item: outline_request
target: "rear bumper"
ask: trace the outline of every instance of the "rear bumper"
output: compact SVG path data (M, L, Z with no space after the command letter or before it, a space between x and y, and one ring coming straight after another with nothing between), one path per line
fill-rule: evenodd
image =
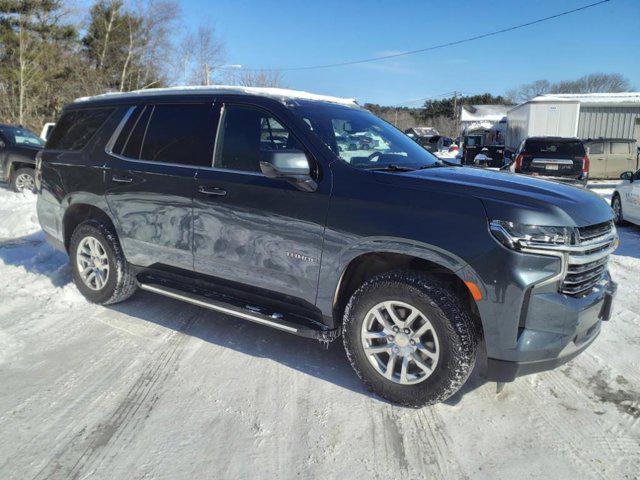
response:
M545 323L550 321L558 325L563 324L565 328L553 332L524 328L520 333L515 350L508 353L515 360L506 360L494 358L486 358L485 364L481 366L481 373L488 381L509 382L520 376L553 369L573 359L591 345L601 331L602 322L610 320L613 301L618 286L613 281L609 280L602 292L595 292L596 298L581 302L555 302L554 306L545 305L544 310L554 318L545 317ZM565 296L558 294L558 299Z

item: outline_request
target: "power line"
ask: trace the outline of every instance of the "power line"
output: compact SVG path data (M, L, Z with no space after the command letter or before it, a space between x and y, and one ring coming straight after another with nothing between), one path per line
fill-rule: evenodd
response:
M553 15L541 18L495 31L474 36L455 41L445 43L414 50L393 54L351 61L340 62L336 63L296 67L274 68L242 68L242 70L249 71L271 70L286 71L299 71L306 70L323 69L354 65L417 54L457 45L501 34L530 26L561 17L601 5L611 0L600 0L600 1L569 10Z

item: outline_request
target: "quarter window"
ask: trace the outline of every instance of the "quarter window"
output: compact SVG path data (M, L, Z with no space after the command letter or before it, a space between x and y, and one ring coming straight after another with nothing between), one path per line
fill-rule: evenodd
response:
M60 119L56 124L46 146L47 149L74 151L80 150L86 146L89 141L111 113L113 112L114 108L103 108L101 109L89 109L68 111L64 113Z
M260 161L262 154L268 151L292 149L303 150L302 146L286 127L281 124L276 118L261 110L252 107L236 105L225 105L223 118L220 129L214 164L215 167L220 168L250 172L260 172Z

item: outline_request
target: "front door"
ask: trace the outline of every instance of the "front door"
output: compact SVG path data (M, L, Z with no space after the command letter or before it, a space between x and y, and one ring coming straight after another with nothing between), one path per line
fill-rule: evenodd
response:
M191 271L193 267L193 197L195 190L195 178L198 166L211 164L217 120L217 109L210 103L163 104L139 106L127 122L119 138L114 145L105 179L107 186L106 195L107 201L121 232L121 239L127 260L134 264L142 266L171 266Z
M606 178L606 167L605 144L608 149L608 144L602 141L595 141L587 145L590 163L589 172L589 178Z
M277 149L305 149L285 125L269 112L255 106L226 103L223 108L217 140L214 167L198 169L194 209L194 254L196 271L222 279L305 300L311 304L315 303L321 256L324 228L329 199L330 176L327 170L318 182L319 186L315 192L304 192L283 180L269 179L262 174L258 164L263 151Z

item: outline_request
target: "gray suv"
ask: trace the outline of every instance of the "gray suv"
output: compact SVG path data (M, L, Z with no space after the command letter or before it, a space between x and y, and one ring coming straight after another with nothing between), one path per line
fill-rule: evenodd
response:
M49 241L70 256L75 285L89 301L107 305L125 300L141 289L286 332L327 342L342 337L350 363L368 388L390 401L415 406L443 401L463 385L476 365L487 379L505 383L521 375L552 368L575 357L592 343L610 314L615 287L608 274L607 259L618 243L610 207L592 192L525 176L446 165L398 130L351 101L284 90L240 88L146 90L78 100L65 108L37 162L38 218ZM367 139L345 148L341 138Z

